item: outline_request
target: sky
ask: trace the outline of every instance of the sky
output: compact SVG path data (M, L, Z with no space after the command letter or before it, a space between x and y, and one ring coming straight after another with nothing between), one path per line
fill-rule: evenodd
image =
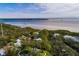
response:
M0 3L0 18L54 18L58 17L62 18L66 17L65 18L69 17L72 18L78 18L79 16L79 4L75 3L69 3L71 4L65 3Z
M30 27L38 29L45 29L54 30L63 29L72 31L79 32L78 28L79 24L79 4L75 3L77 4L73 3L69 3L71 4L65 3L49 3L51 4L47 3L0 3L0 18L30 18L31 18L35 20L22 20L24 19L20 20L14 19L13 20L11 19L7 20L3 19L5 20L1 19L3 20L0 19L0 23L5 23L14 25L22 27ZM44 18L47 20L36 20L33 18ZM65 22L62 22L59 20L64 20ZM54 22L54 20L56 21L60 21L61 22ZM61 19L61 18L65 18L66 19ZM57 19L53 19L55 18L59 18ZM72 22L73 20L75 22ZM67 22L65 21L69 21ZM71 22L69 22L70 20Z

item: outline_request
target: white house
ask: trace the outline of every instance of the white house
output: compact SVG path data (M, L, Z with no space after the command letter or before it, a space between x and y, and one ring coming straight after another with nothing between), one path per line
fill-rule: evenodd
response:
M37 39L33 39L38 41L43 39L40 38L35 38Z
M14 43L15 46L20 47L21 47L21 41L22 40L18 39L17 38L16 43Z
M79 37L72 36L68 35L65 35L64 38L66 39L70 39L74 41L79 42Z
M61 34L57 33L54 33L54 37L59 36Z
M64 38L67 39L77 39L74 37L69 35L65 35Z
M0 50L0 56L4 56L5 55L5 51L2 47Z

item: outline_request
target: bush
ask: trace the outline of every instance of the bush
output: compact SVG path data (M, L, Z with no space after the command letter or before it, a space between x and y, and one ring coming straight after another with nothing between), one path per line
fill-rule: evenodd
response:
M49 56L50 55L48 51L44 51L36 53L36 56Z

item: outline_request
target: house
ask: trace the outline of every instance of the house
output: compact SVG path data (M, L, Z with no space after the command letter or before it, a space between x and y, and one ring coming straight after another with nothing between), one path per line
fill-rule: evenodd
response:
M69 35L65 35L64 38L67 39L77 39L74 37Z
M59 33L54 33L54 35L52 36L56 37L60 35Z
M62 48L62 52L65 52L67 50L63 49Z
M41 40L43 39L41 39L39 34L36 34L31 37L33 40L38 40L36 41Z
M17 38L16 43L13 44L17 47L21 47L21 41L22 40L18 39Z
M76 36L64 35L64 39L70 39L74 41L79 42L79 37Z
M5 51L2 47L0 50L0 56L5 56Z
M38 36L39 32L35 32L32 34L37 34Z
M33 39L38 41L43 39L40 38L35 38L37 39Z
M34 32L32 38L31 36L32 39L37 41L42 40L40 37L39 32Z
M33 53L36 53L41 51L42 50L36 47L33 47Z
M27 38L24 34L23 36L22 34L21 39L26 39Z

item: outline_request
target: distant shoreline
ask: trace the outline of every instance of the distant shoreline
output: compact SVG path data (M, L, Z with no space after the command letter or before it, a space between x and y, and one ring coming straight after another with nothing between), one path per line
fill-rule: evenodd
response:
M24 19L23 20L20 18L20 19L18 19L18 20L17 19L7 19L5 20L5 19L0 20L1 23L11 24L11 25L20 26L20 27L31 27L36 29L47 29L47 30L68 30L73 32L79 32L79 30L78 30L79 28L78 27L79 27L79 21L76 21L75 19L73 19L74 21L67 21L68 19L64 21L60 19L58 20L58 18L56 19L54 17L53 19L55 19L56 20L48 19L46 20L46 19L43 20L40 18L37 20L37 18L36 19L31 18L31 19L28 20L24 20ZM79 20L79 18L78 19ZM31 19L32 19L32 20ZM72 20L72 19L71 19ZM17 20L17 21L16 21ZM61 20L61 21L60 20Z

